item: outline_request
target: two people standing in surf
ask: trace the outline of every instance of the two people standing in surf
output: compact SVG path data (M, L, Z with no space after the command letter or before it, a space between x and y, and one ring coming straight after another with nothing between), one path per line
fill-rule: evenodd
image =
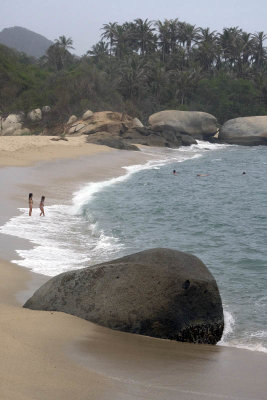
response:
M41 212L40 215L41 216L45 216L44 207L45 196L42 196L41 198L39 207ZM29 216L33 215L32 214L33 204L33 193L29 193Z

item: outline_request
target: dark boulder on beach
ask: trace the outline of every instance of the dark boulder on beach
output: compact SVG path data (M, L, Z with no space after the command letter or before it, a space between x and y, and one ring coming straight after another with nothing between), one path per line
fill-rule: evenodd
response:
M138 147L134 145L129 143L120 137L118 136L108 134L110 133L104 132L98 132L100 133L89 135L87 138L87 143L91 143L108 146L109 147L122 150L128 150L139 151Z
M40 287L29 300L25 303L24 307L37 310L61 311L77 316L112 329L156 337L188 342L215 344L221 339L224 326L223 310L220 294L215 280L205 265L195 256L175 250L158 248L140 252L118 259L82 269L61 274L53 278Z
M154 131L151 129L143 127L144 128L135 127L137 128L133 128L122 134L122 137L130 143L136 143L149 146L165 147L174 148L178 148L181 146L189 146L193 144L197 144L197 142L194 138L190 136L185 134L181 134L170 129L166 129L162 131Z
M253 116L251 117L242 117L229 120L224 124L220 130L219 135L219 140L231 144L244 145L248 146L263 145L267 145L267 116Z

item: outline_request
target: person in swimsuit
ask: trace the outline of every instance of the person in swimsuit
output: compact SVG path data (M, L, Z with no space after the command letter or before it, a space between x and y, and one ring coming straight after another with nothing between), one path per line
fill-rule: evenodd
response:
M41 206L39 206L41 211L40 216L43 216L41 215L45 216L44 209L44 204L45 196L42 196L41 198L40 205Z
M33 194L31 193L29 193L29 216L33 215L32 214L33 202Z

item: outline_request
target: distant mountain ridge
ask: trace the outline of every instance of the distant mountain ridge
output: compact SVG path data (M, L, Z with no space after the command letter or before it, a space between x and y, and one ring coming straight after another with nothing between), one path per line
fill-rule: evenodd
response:
M22 27L17 26L3 29L0 33L0 43L11 48L15 49L20 52L24 52L26 54L38 58L44 55L46 51L53 43L53 42L49 40L45 37L39 34Z

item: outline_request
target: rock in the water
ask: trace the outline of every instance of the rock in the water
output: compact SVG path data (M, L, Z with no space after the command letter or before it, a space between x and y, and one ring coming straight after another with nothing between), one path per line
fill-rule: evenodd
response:
M245 145L249 146L258 145L267 145L267 116L255 116L251 117L243 117L232 119L228 121L224 124L220 130L219 135L219 140L231 144Z
M190 111L166 110L154 114L149 117L149 123L152 130L159 131L163 131L166 129L172 130L177 133L189 135L197 139L206 139L210 136L212 136L216 133L217 129L217 119L212 115L204 112Z
M86 268L61 274L51 279L35 292L33 296L25 303L24 307L39 310L62 311L113 329L151 336L189 342L216 344L221 338L224 326L223 310L220 295L215 280L205 265L195 256L174 250L164 249L151 249L115 260Z
M42 112L40 108L38 108L33 110L28 113L28 120L29 118L32 122L36 122L42 120Z
M185 146L191 146L193 144L197 144L197 142L192 136L188 135L181 135L182 145Z
M92 117L93 116L93 112L90 110L88 110L83 114L82 118L84 121Z

